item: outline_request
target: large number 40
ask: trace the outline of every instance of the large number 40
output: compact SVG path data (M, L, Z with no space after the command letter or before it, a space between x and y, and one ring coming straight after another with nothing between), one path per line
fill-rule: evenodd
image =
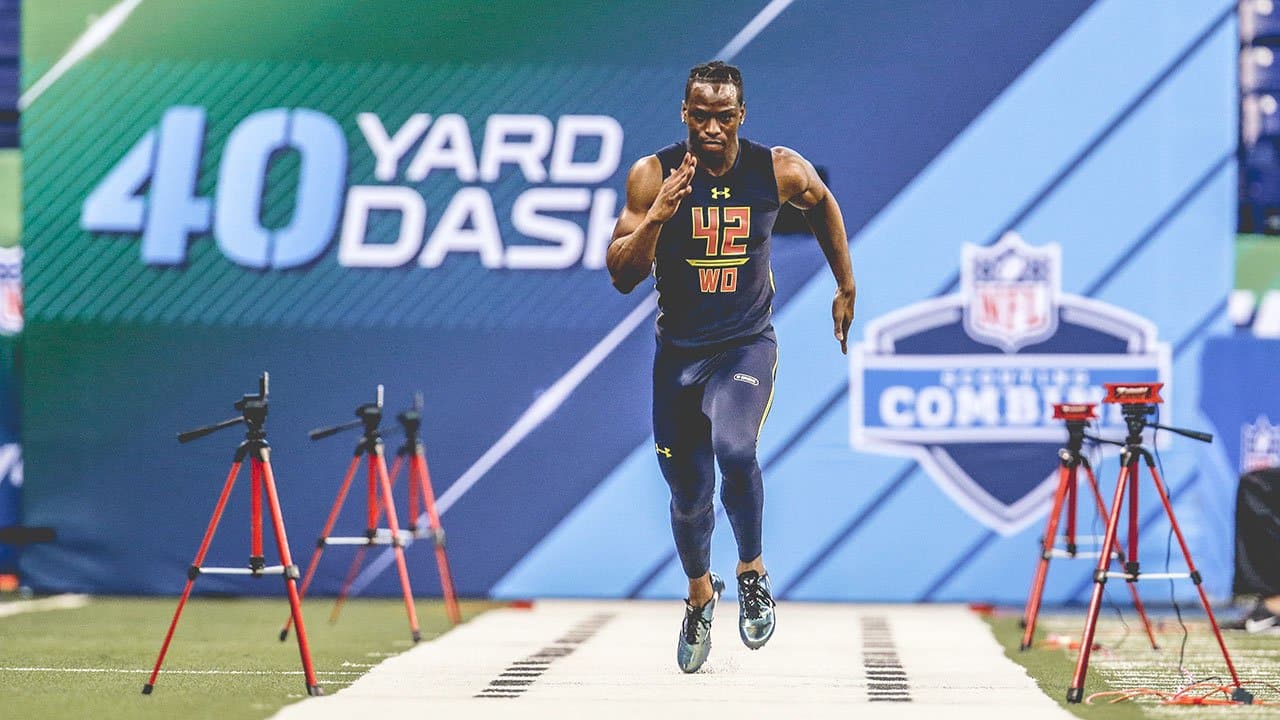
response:
M331 241L339 219L346 178L347 146L342 129L331 117L308 109L269 109L252 114L239 123L231 133L223 150L214 202L196 194L206 125L206 111L199 107L178 106L167 109L158 127L148 131L109 172L83 203L81 225L85 231L109 233L142 233L141 256L146 264L173 265L185 263L189 237L213 230L219 248L233 262L255 268L286 268L304 264L320 256ZM267 172L275 154L285 150L297 150L301 160L294 214L288 225L275 229L264 228L260 220Z

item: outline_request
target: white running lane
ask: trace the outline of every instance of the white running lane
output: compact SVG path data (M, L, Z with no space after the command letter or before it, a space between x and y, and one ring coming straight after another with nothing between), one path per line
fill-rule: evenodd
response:
M968 718L1015 717L1025 720L1072 717L1038 689L1021 668L1006 658L985 624L963 607L781 604L777 633L765 649L750 652L737 637L735 602L723 601L713 628L711 658L699 673L685 676L675 665L675 644L682 608L678 601L644 602L539 601L532 610L506 609L491 611L441 637L381 663L368 674L332 696L306 699L277 713L277 720L328 720L432 714L439 717L525 719L603 716L611 719L718 716L735 712L810 720L833 718Z
M82 594L62 594L45 598L0 603L0 617L5 617L32 612L41 612L54 610L75 609L86 606L89 602L89 596Z

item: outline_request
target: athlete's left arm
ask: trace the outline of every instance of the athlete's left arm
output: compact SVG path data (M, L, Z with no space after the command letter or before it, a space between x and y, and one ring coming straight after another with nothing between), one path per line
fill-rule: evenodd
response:
M834 333L843 353L847 354L848 331L854 316L856 286L850 260L847 235L842 215L836 199L808 161L793 150L783 147L773 147L773 163L781 201L788 202L801 210L821 247L836 281L837 288L832 307Z

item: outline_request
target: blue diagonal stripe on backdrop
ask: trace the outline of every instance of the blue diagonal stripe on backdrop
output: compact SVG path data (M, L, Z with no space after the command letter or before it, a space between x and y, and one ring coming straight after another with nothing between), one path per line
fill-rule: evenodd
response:
M1227 298L1223 298L1220 302L1203 315L1191 331L1172 348L1175 358L1188 348L1196 338L1208 330L1215 320L1223 316L1226 311L1228 302Z
M966 549L961 555L961 560L955 563L935 579L916 602L926 602L932 599L935 594L950 581L952 577L976 557L982 553L991 543L999 537L996 532L988 530Z
M1233 4L1215 16L1197 36L1119 111L1018 210L985 243L991 245L1005 232L1018 226L1049 198L1140 108L1233 16L1235 9ZM1142 234L1131 245L1127 252L1092 284L1086 294L1091 295L1100 290L1131 257L1154 238L1160 228L1175 216L1189 200L1203 190L1213 178L1234 155L1229 153L1217 161ZM785 457L798 445L804 434L829 413L848 392L847 384L840 386L826 398L816 410L790 434L777 451L763 463L765 470ZM638 598L676 557L675 551L670 551L648 569L627 596ZM823 554L813 558L778 597L786 598L790 591L802 584L807 575L822 564L839 543L828 543ZM872 516L894 494L882 492L857 514L864 520ZM933 296L938 297L955 290L960 279L956 272ZM898 476L904 478L919 467L914 461L906 464ZM984 544L975 546L980 550L993 540L995 533ZM961 568L956 567L947 572L948 578ZM1205 326L1212 322L1216 314L1205 320ZM717 519L723 516L723 508L717 510ZM845 536L856 530L856 525Z
M1155 238L1159 231L1204 190L1218 173L1235 160L1235 152L1231 151L1223 155L1217 162L1213 163L1205 173L1172 203L1168 209L1159 217L1107 268L1101 274L1083 293L1087 296L1093 296L1102 290L1137 253Z
M778 597L784 598L815 568L823 562L838 547L857 531L875 512L882 504L886 502L905 485L909 477L918 467L915 463L909 464L884 487L853 519L844 526L821 548L817 551L807 564L798 571L792 581L778 590Z
M1016 227L1021 223L1054 192L1090 157L1161 87L1234 15L1236 9L1234 3L1227 7L1176 57L1103 128L1072 159L1065 163L1049 182L1003 225L1001 230L990 237L984 244L992 245L1006 232ZM959 273L955 272L935 295L944 295L956 289L959 284Z

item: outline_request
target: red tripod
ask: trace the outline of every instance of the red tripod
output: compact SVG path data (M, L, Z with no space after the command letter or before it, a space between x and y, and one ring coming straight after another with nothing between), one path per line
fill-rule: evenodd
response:
M187 573L188 578L149 680L142 689L143 694L151 694L183 609L189 597L196 579L203 574L231 574L258 577L266 575L283 575L291 611L291 619L298 627L297 639L308 694L314 696L324 694L317 683L311 660L301 613L299 593L296 584L299 570L292 562L269 456L270 452L263 427L268 410L268 375L264 372L260 378L259 394L245 396L234 405L243 415L178 435L179 442L187 442L242 422L247 425L246 439L240 444L198 551ZM240 469L245 457L249 457L251 466L251 547L248 567L203 567L204 560ZM262 495L265 490L281 565L269 567L265 565L262 536Z
M407 464L408 470L409 531L415 540L430 537L434 545L443 598L449 618L455 626L462 621L445 547L445 535L438 516L423 444L419 435L421 424L422 394L415 393L413 407L397 415L406 439L405 444L399 448L390 473L392 488L396 484L401 468ZM367 547L362 546L355 555L330 617L330 622L335 622L361 566ZM421 528L419 524L424 509L428 527Z
M391 545L394 550L403 597L413 642L418 642L421 637L410 581L404 554L404 543L409 534L400 530L384 454L384 446L379 428L382 418L383 386L378 384L376 402L363 404L356 408L356 420L331 427L310 431L309 438L316 440L363 425L364 433L356 446L353 459L349 465L303 578L301 592L304 596L312 580L325 547L331 545L358 545L364 548L376 545ZM367 471L366 514L366 530L362 536L336 537L330 536L363 456L366 460ZM287 619L279 636L281 641L286 638L293 618ZM384 532L377 526L384 511L390 528Z
M1094 587L1085 621L1075 673L1067 693L1067 702L1078 703L1083 699L1084 683L1105 584L1109 578L1121 578L1130 583L1145 580L1189 578L1196 587L1204 610L1215 635L1234 686L1231 699L1245 703L1252 703L1252 695L1243 689L1202 584L1202 578L1193 561L1152 454L1142 446L1142 434L1145 427L1159 428L1205 442L1212 442L1213 435L1146 422L1146 417L1155 413L1155 405L1162 402L1159 392L1163 383L1106 383L1107 395L1103 402L1121 404L1128 432L1121 456L1121 468L1102 547L1113 547L1117 537L1121 515L1124 511L1125 491L1129 491L1128 519L1129 555L1122 572L1108 571L1109 556L1103 555L1094 574ZM1144 460L1187 565L1187 573L1142 573L1138 561L1139 513L1139 460Z
M1094 473L1088 459L1081 453L1087 423L1095 417L1096 403L1072 404L1059 403L1054 405L1054 418L1066 420L1068 432L1067 446L1059 450L1059 481L1048 518L1046 530L1041 542L1041 553L1023 616L1024 633L1020 649L1024 651L1031 648L1050 560L1054 557L1073 559L1099 558L1103 552L1080 552L1077 543L1077 511L1078 469L1083 466L1100 518L1108 517ZM1128 583L1134 604L1153 649L1159 649L1135 583ZM1064 505L1067 513L1067 525L1064 548L1057 547L1057 530ZM1117 539L1108 554L1124 564L1124 553Z

